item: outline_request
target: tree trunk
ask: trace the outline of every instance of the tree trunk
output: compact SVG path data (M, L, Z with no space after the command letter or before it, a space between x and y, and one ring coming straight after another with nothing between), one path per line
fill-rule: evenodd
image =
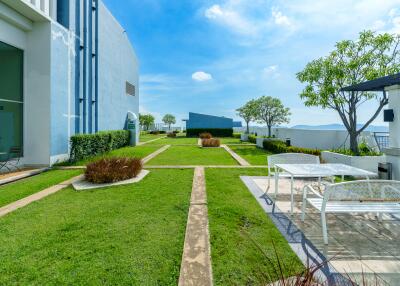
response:
M247 128L246 129L246 134L249 134L249 123L247 120L246 124Z
M271 130L272 126L268 125L268 137L271 137Z
M359 155L358 140L357 141L358 135L356 131L349 131L350 143L350 149L355 155Z

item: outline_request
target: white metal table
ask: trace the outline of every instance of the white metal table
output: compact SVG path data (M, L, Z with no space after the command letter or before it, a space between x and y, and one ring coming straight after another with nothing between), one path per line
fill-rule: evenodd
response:
M289 176L291 180L291 214L293 214L294 196L293 192L294 190L294 178L311 177L320 178L324 177L328 177L341 176L343 181L344 177L345 176L365 177L367 180L371 177L377 176L377 174L372 172L357 168L348 165L342 164L275 164L275 187L277 191L279 180L279 172L282 171L286 172Z

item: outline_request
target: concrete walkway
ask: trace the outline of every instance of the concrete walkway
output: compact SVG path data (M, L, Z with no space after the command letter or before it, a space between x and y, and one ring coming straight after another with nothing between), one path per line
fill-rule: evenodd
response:
M242 166L250 166L250 162L249 164L245 159L240 156L226 145L224 144L222 144L221 147L223 147L237 162Z
M199 146L202 146L202 140L200 137L197 142L198 147Z
M42 199L61 190L65 188L74 182L82 178L83 174L75 177L46 189L37 193L31 195L15 202L9 204L5 206L0 208L0 217L2 217L18 209L26 206L34 202Z
M269 166L263 165L251 165L247 166L233 165L203 165L200 167L207 168L223 168L227 169L231 168L235 169L252 168L258 169L260 168L265 169ZM193 169L197 167L199 167L199 165L147 165L146 168L149 169Z
M143 163L144 164L148 162L161 153L165 151L172 146L170 145L166 145L162 147L161 148L154 152L142 159Z
M205 171L203 167L196 167L194 173L193 186L187 223L184 247L181 266L179 282L179 286L194 285L199 285L206 286L213 285L212 276L210 246L207 203L205 179Z

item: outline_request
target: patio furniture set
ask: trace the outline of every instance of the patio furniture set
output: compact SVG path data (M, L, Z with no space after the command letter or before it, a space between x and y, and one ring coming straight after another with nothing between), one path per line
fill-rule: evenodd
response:
M276 200L279 190L279 178L290 178L291 188L291 196L290 194L291 208L290 212L293 216L294 200L294 182L295 178L313 178L318 180L318 186L316 187L312 184L304 185L302 192L302 221L304 221L306 209L308 203L320 212L324 243L328 244L326 217L326 213L377 213L380 221L383 213L400 213L400 181L376 180L370 180L370 178L375 177L375 173L342 164L321 164L318 156L305 154L289 153L268 156L268 169L269 173L268 182L268 189L270 186L270 181L272 174L275 181L275 192L273 196ZM346 175L366 179L347 182L343 182ZM334 184L335 176L341 176L342 182ZM322 178L331 178L332 184L322 182ZM271 173L272 168L275 172Z
M0 171L4 169L6 169L10 172L14 170L14 169L19 170L20 170L19 166L20 160L22 156L22 148L18 147L11 147L9 151L10 152L0 152ZM1 158L5 156L6 157L5 159Z

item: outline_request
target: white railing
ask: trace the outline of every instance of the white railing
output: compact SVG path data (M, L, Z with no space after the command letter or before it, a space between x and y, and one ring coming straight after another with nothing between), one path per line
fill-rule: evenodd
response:
M25 2L29 4L46 15L50 17L51 15L52 2L56 0L22 0Z

